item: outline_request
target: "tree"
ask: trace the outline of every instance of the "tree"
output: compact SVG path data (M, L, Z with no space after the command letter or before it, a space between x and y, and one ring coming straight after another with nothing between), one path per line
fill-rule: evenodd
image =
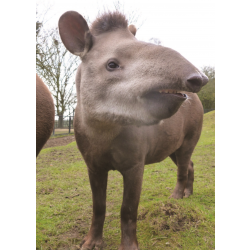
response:
M210 79L208 80L212 80L215 79L215 68L210 66L205 66L201 68L202 72Z
M68 52L61 41L57 28L52 28L47 30L43 29L43 21L36 19L36 70L37 74L41 77L48 86L52 94L54 100L56 113L59 117L59 125L62 125L63 116L67 110L73 109L76 102L76 97L74 91L74 87L75 85L74 80L75 72L79 63L79 59L75 56Z
M198 94L199 97L202 103L204 109L215 109L215 71L214 67L209 66L205 66L201 68L201 71L208 76L209 80L209 81L206 86L204 86Z
M67 50L62 43L58 34L58 29L50 30L50 36L48 37L42 38L42 41L38 47L36 66L37 66L37 73L42 77L49 87L55 102L55 107L57 115L59 115L59 124L62 124L62 118L60 119L64 114L67 111L72 107L73 107L76 102L74 91L74 84L73 77L79 63L78 58L73 55L69 52Z

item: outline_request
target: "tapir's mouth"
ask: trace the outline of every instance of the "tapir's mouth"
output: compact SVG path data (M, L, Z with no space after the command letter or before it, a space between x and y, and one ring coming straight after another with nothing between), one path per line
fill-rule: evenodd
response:
M169 95L169 94L173 95L183 98L185 98L186 100L187 96L186 94L182 94L182 93L176 90L170 89L159 89L161 90L155 91L153 92L157 92L161 94L162 95Z
M181 93L179 90L162 88L159 88L155 89L150 89L152 90L146 92L142 97L142 99L146 109L151 113L151 115L160 120L163 119L170 117L177 112L183 102L188 98L186 94L185 93Z
M157 88L159 89L151 89L151 90L146 92L142 97L145 97L154 96L154 98L164 98L164 99L169 97L170 96L181 98L184 102L185 99L187 99L187 95L178 90L172 89L161 89Z

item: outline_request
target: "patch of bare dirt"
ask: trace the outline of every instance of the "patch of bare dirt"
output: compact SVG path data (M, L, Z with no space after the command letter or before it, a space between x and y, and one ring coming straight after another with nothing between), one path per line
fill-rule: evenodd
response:
M152 211L145 209L140 212L138 216L138 220L148 220L152 227L157 231L167 230L171 230L175 232L178 231L182 231L187 229L191 227L195 227L196 228L200 223L202 219L200 215L193 209L186 209L179 205L169 202L163 206L159 206L156 210Z
M75 141L75 136L70 135L70 136L61 137L57 138L53 138L49 139L45 145L44 145L43 149L46 148L52 147L63 146L67 145L72 142Z

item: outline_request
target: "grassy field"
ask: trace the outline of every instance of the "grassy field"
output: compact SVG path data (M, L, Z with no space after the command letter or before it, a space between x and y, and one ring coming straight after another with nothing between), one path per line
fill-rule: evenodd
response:
M168 199L175 186L177 168L169 158L160 163L145 166L142 191L138 213L137 234L140 250L163 249L184 249L188 250L203 249L215 249L215 165L214 161L215 137L215 111L204 114L204 121L202 135L192 157L195 171L194 194L188 198L180 200ZM82 239L87 233L91 222L92 208L91 192L86 167L74 141L70 145L44 149L37 158L37 249L79 249L79 245ZM117 250L120 243L120 211L123 190L122 177L118 171L110 171L109 176L107 194L107 209L104 227L105 250Z
M74 135L74 131L69 134L70 133L58 133L56 134L55 132L55 135L51 134L50 138L55 138L64 137L72 135Z
M69 129L67 128L63 129L55 129L54 134L55 132L55 136L58 135L64 134L68 134L69 133ZM71 127L70 133L74 133L74 129L72 128Z

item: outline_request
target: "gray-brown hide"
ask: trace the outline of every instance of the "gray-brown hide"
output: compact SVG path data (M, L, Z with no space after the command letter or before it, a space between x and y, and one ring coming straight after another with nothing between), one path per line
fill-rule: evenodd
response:
M178 166L177 183L172 195L173 199L187 197L193 193L194 170L191 156L200 136L203 117L203 108L197 95L190 92L198 92L208 81L207 77L177 52L169 48L139 41L135 37L136 30L133 25L128 28L128 24L124 16L118 13L106 13L95 20L90 29L81 15L76 12L70 11L62 15L59 21L59 30L63 43L70 52L81 57L82 62L79 66L76 76L77 104L75 115L74 127L77 144L87 165L93 197L93 216L90 231L84 239L81 249L99 249L102 245L103 224L105 219L107 178L109 170L117 170L123 175L124 185L123 200L121 210L121 243L119 250L131 250L138 249L138 244L136 236L136 228L137 212L143 177L144 165L162 161L169 156Z
M55 116L54 105L53 100L50 92L47 87L43 82L40 77L36 74L36 157L37 157L42 148L49 138L53 130L54 124L54 114Z

